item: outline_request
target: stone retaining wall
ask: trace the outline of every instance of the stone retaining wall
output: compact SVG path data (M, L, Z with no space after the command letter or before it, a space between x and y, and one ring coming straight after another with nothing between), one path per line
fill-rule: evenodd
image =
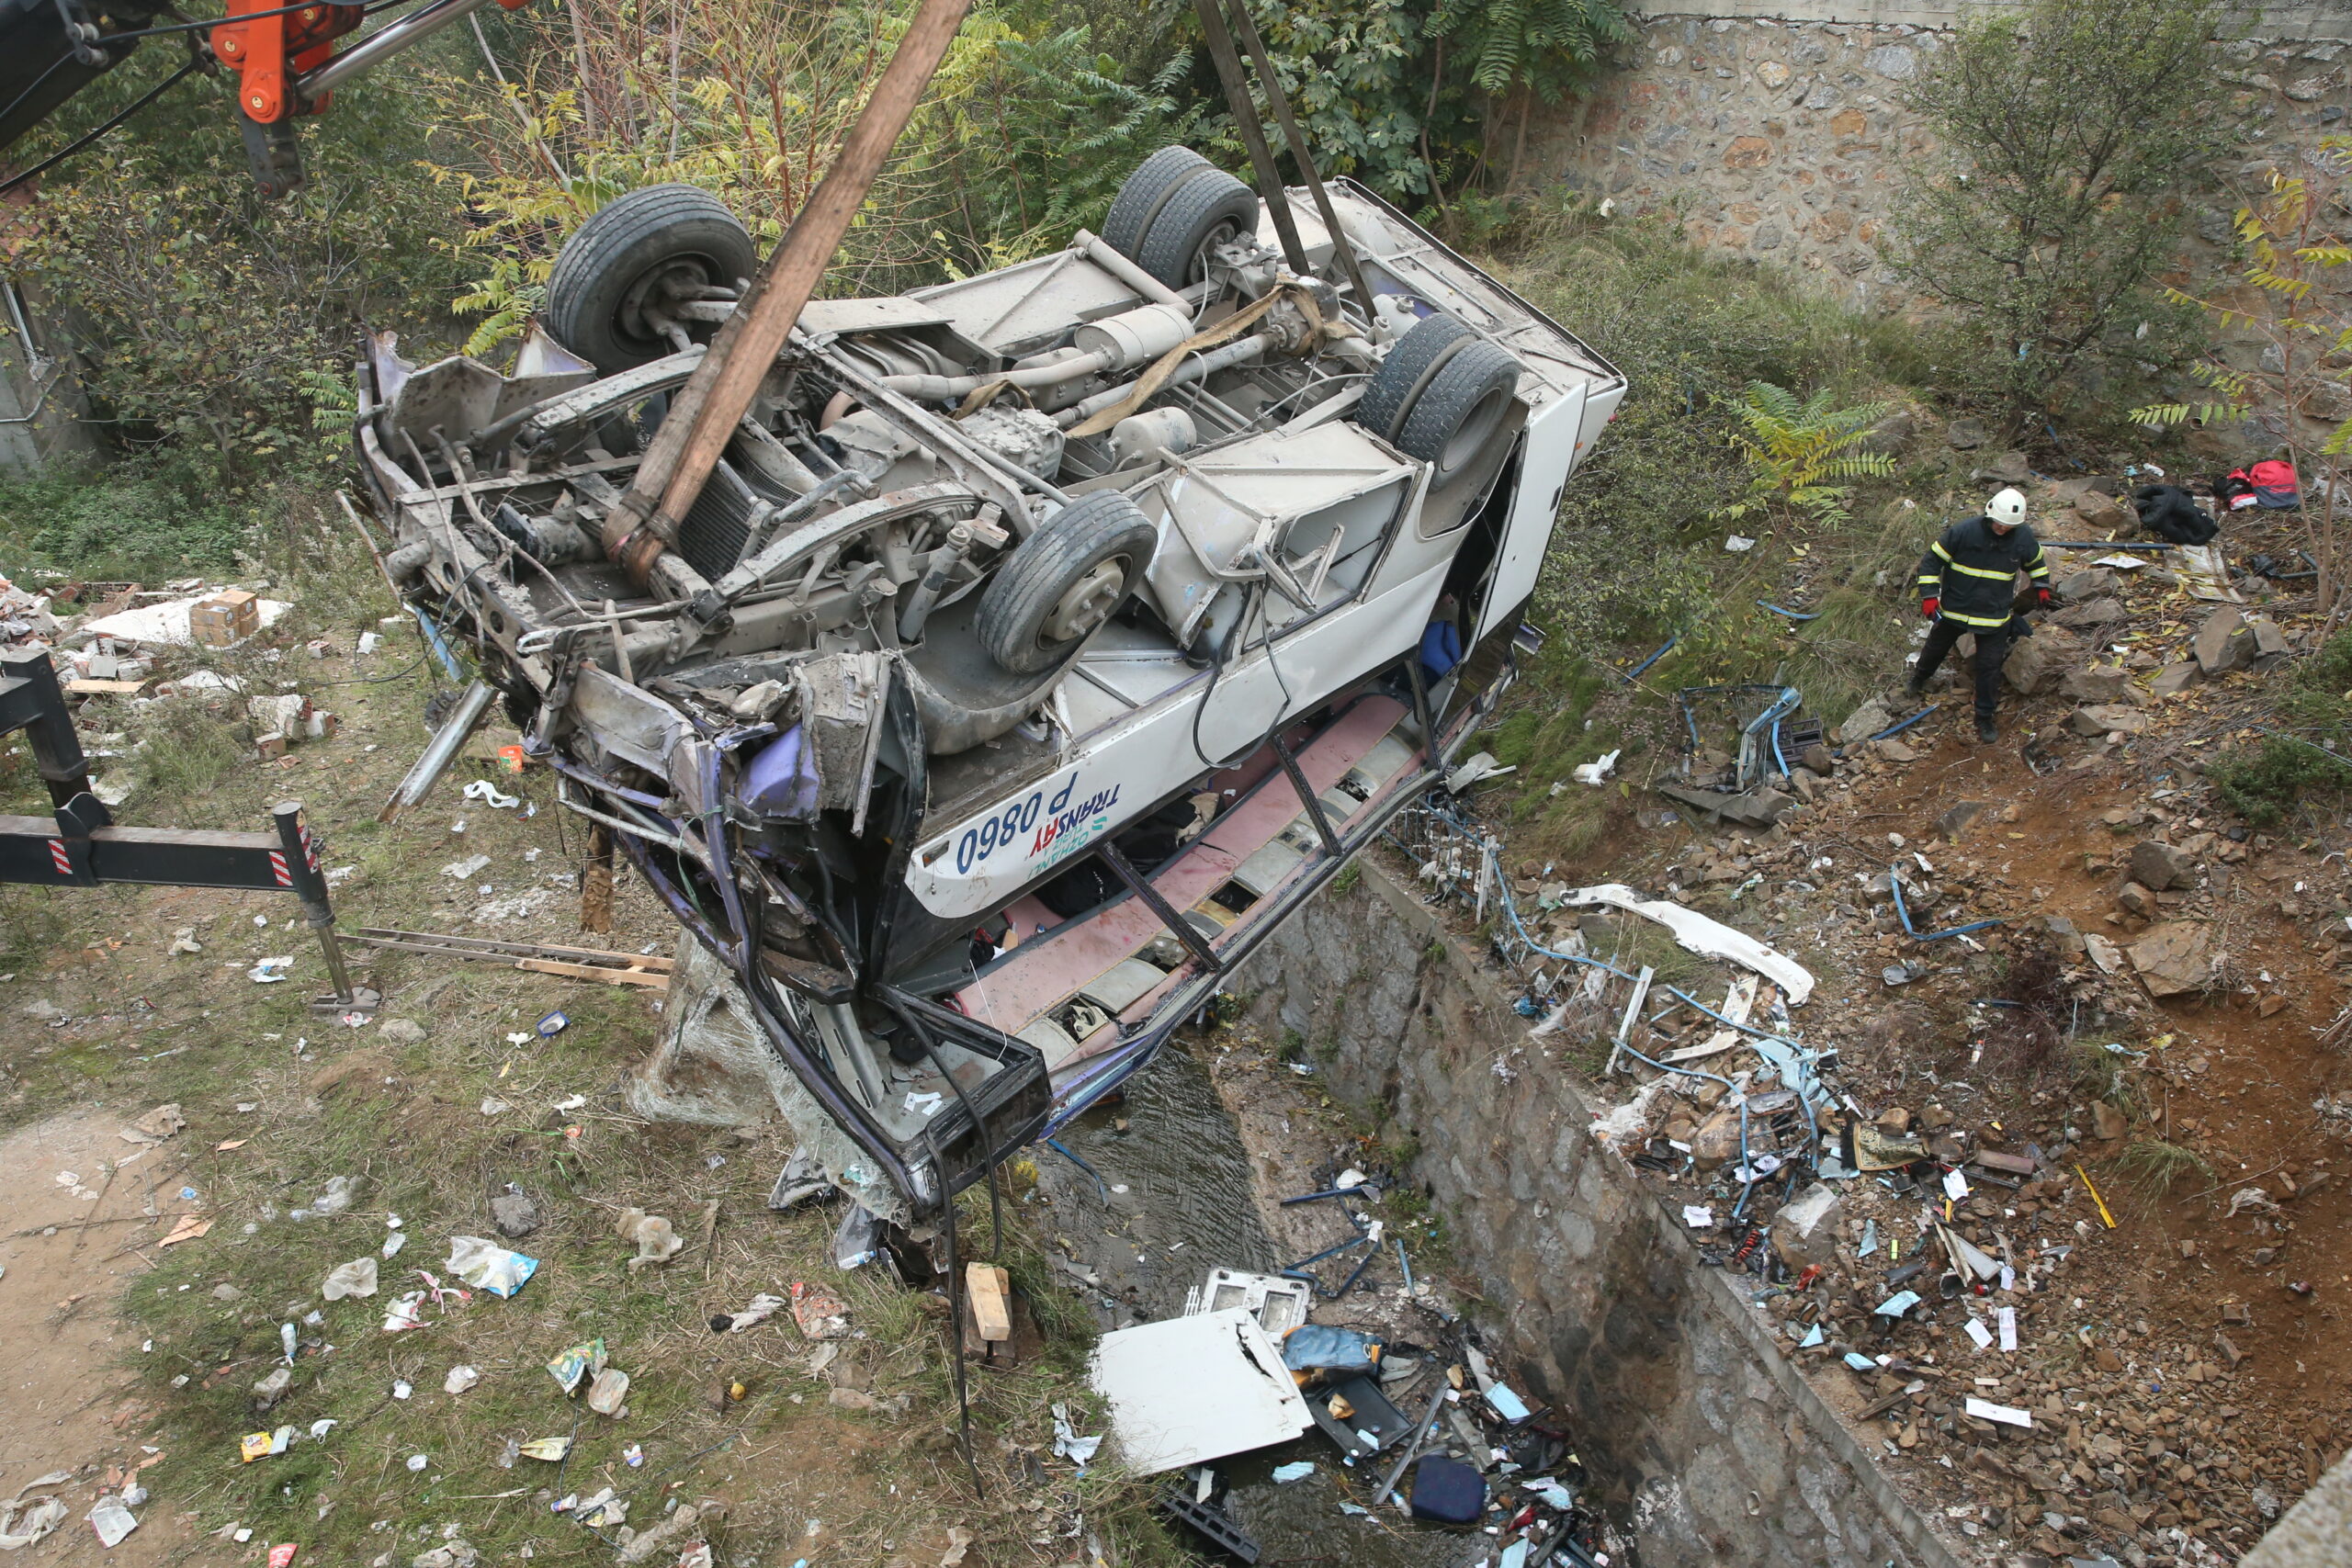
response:
M1321 1062L1327 1089L1364 1114L1393 1122L1419 1141L1412 1169L1433 1189L1463 1280L1485 1299L1480 1316L1497 1330L1537 1397L1566 1409L1612 1507L1633 1521L1643 1568L1736 1563L1745 1568L1957 1568L1959 1559L1903 1499L1774 1344L1724 1270L1702 1266L1684 1228L1588 1131L1594 1112L1493 986L1407 889L1367 863L1355 886L1326 895L1280 931L1233 982L1269 1026L1297 1030Z
M1912 301L1879 251L1903 167L1931 151L1932 143L1895 97L1945 41L1957 7L1938 4L1771 4L1770 0L1717 0L1717 14L1652 16L1621 69L1590 97L1567 106L1531 131L1527 185L1554 181L1625 214L1678 215L1696 243L1815 273L1824 289L1863 308L1902 309ZM2259 132L2233 176L2253 190L2273 160L2291 160L2321 134L2352 130L2352 0L2318 0L2260 18L2267 41L2243 38L2223 46L2226 61L2256 100ZM2200 242L2226 242L2230 200L2219 200L2196 214Z

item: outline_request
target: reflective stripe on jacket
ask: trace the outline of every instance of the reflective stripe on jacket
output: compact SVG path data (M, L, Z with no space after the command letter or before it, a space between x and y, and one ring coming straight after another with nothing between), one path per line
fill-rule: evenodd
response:
M1950 525L1921 558L1917 585L1919 597L1940 599L1940 615L1972 627L1991 629L2006 626L2011 618L2017 572L2026 571L2037 588L2047 585L2048 570L2042 549L2030 525L2020 525L2005 536L1996 533L1987 519L1980 515Z

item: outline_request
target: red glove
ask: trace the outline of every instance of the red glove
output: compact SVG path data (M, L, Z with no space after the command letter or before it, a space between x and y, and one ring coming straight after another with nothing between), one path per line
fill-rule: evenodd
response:
M1921 605L1921 613L1924 617L1931 621L1937 618L1939 612L1940 601L1939 597L1930 596L1923 600Z
M2052 593L2048 588L2044 587L2037 590L2038 607L2043 610L2048 610L2052 603Z

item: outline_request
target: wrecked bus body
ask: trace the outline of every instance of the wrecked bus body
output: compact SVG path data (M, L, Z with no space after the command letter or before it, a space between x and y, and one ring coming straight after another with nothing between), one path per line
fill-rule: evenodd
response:
M729 1028L772 1055L775 1098L832 1179L885 1219L911 1224L1010 1153L1111 1090L1216 993L1226 973L1431 782L1502 685L1566 479L1610 419L1624 382L1600 357L1370 193L1343 180L1328 187L1368 301L1322 225L1299 217L1309 276L1286 265L1258 196L1185 149L1168 148L1136 169L1095 234L1031 261L898 297L809 303L665 555L632 574L604 542L636 464L752 270L750 238L711 197L675 185L632 193L583 225L557 260L544 318L504 375L469 357L411 367L380 335L363 367L357 441L397 588L431 630L462 642L572 809L607 831L689 933L668 1025ZM1440 613L1453 620L1483 681L1425 680L1419 649Z

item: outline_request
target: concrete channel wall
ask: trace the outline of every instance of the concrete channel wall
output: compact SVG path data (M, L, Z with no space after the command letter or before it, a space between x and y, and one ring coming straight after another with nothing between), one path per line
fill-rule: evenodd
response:
M1233 983L1263 1024L1304 1035L1329 1092L1364 1116L1391 1121L1418 1141L1412 1171L1430 1184L1447 1224L1460 1280L1485 1299L1478 1314L1539 1397L1566 1412L1612 1509L1632 1520L1643 1568L1706 1564L1736 1568L1957 1568L1960 1560L1904 1500L1770 1339L1723 1269L1703 1266L1679 1221L1587 1132L1595 1111L1463 946L1447 936L1413 892L1366 863L1355 885L1310 905L1253 958Z

